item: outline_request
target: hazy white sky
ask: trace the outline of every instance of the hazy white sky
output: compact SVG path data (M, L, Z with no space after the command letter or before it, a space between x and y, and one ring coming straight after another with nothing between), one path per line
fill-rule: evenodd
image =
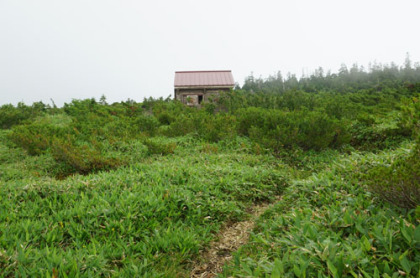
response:
M232 69L235 80L240 83L253 71L255 77L266 77L281 70L283 74L290 72L300 75L303 71L309 72L321 66L326 70L337 71L341 63L366 65L374 61L385 63L394 62L402 65L407 51L413 61L420 61L420 0L354 0L350 1L334 0L261 0L257 1L241 0L167 0L163 1L97 0L0 0L0 104L23 102L28 104L41 100L47 103L52 99L60 106L74 98L98 98L104 93L110 102L132 99L140 101L145 97L166 97L173 93L174 70L187 70Z

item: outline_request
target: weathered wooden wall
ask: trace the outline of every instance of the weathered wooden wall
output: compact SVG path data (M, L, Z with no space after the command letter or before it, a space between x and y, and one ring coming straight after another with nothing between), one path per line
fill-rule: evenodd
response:
M228 91L232 88L176 88L175 91L175 99L176 99L187 105L194 106L199 106L202 101L207 101L210 97L218 94L222 91Z

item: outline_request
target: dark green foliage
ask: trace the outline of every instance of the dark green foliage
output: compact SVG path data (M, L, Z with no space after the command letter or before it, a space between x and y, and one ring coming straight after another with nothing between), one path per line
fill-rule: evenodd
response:
M198 124L199 124L198 120L200 120L196 117L196 113L190 113L188 114L182 114L177 117L170 125L166 132L164 134L171 137L179 136L183 136L192 133L196 132Z
M121 142L155 135L160 124L158 120L152 115L145 115L140 107L135 103L109 106L103 101L99 103L92 99L88 100L73 100L71 104L66 104L63 109L68 116L64 115L44 116L33 122L14 127L9 137L14 144L24 149L31 155L38 155L50 152L57 164L52 171L54 176L61 178L77 173L84 175L103 170L109 170L124 164L123 160L110 157L102 146L115 144Z
M13 143L19 146L27 151L29 155L38 155L44 152L48 148L50 144L50 140L48 137L44 136L43 132L42 132L44 128L40 127L35 127L19 126L13 130L9 137Z
M60 179L64 178L72 174L80 174L84 175L97 172L97 171L108 170L116 168L123 164L119 159L111 157L107 157L101 153L100 148L97 146L96 148L85 145L77 146L69 140L54 139L52 143L51 148L51 153L57 164L53 171L55 176Z
M197 127L197 131L199 136L205 140L211 142L217 142L224 139L230 139L236 137L236 117L232 115L226 114L220 114L214 115L206 113L200 113Z
M158 116L158 120L160 124L164 125L168 125L175 120L174 119L169 113L162 113Z
M209 102L202 103L204 104L202 105L205 111L210 114L214 114L215 113L217 108L217 104L213 101Z
M420 94L410 99L404 99L401 108L401 118L398 124L398 126L401 130L403 134L408 135L417 135L420 131L420 102L419 98Z
M396 136L398 136L398 129L377 130L375 123L375 119L373 117L361 114L356 121L354 121L350 128L350 132L352 136L351 141L351 145L363 149L382 149L397 139Z
M249 109L238 110L238 132L242 135L248 136L253 140L261 144L278 152L283 148L291 148L295 146L305 149L311 149L320 150L329 147L340 146L348 141L344 123L330 118L320 111L306 111L306 110L287 112L276 110L270 110L258 108L247 108Z
M176 143L166 143L157 141L155 140L147 139L142 142L147 146L148 150L149 155L150 154L154 154L163 155L173 154L176 147Z
M366 178L371 190L381 197L383 199L403 208L412 209L420 205L420 136L416 145L413 149L412 152L408 157L399 159L388 166L384 165L378 166L371 170L368 174Z
M192 133L201 138L210 142L216 142L225 139L236 137L236 117L233 115L220 113L218 114L210 114L204 110L196 111L191 113L178 116L176 120L172 122L165 134L169 136L181 136Z
M265 120L265 115L269 113L269 112L264 109L263 109L251 107L250 108L238 110L237 115L237 122L238 120L237 129L239 134L245 136L249 136L250 134L250 130L253 126L256 127L260 127L264 126Z
M367 71L362 67L355 64L349 69L343 64L337 73L326 72L321 68L317 69L314 73L309 76L304 76L299 79L294 75L289 73L286 78L279 72L274 76L270 76L266 79L256 78L252 75L246 78L242 89L255 92L269 92L282 93L291 90L303 90L307 92L329 91L342 93L355 92L361 90L369 90L373 88L374 90L381 91L387 88L399 88L400 93L419 90L417 85L420 81L420 67L418 64L413 68L410 62L405 66L400 68L394 62L389 65L385 65L373 63Z
M168 99L165 100L149 100L147 105L152 112L155 117L159 120L160 124L164 125L168 125L175 121L179 115L186 113L188 110L193 111L181 103L177 101L171 101Z
M28 121L33 120L38 116L43 114L49 110L55 110L41 102L36 102L29 106L25 105L24 103L20 102L15 108L12 104L7 104L0 107L0 129L7 129L24 122L24 121Z
M149 116L144 115L140 115L135 118L135 124L137 128L138 131L141 132L145 133L150 136L156 135L155 134L160 124L157 118L151 115Z
M10 139L13 143L27 151L29 155L38 155L45 152L49 147L53 139L57 137L62 137L70 132L69 126L64 126L56 125L46 122L39 121L30 124L24 125L15 126L9 136Z

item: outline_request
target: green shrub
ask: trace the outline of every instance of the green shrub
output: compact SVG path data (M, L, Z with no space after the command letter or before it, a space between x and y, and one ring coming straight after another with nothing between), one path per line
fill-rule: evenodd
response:
M139 131L133 119L127 118L116 118L104 125L103 128L102 137L112 141L124 141L129 140L139 135Z
M19 126L13 130L9 137L13 143L27 151L28 155L39 155L45 151L49 147L50 143L50 138L47 137L41 132L28 129L26 126Z
M41 102L35 102L30 106L25 105L24 103L20 102L16 107L10 104L2 105L0 108L0 128L4 129L8 129L14 126L22 123L29 120L34 119L39 116L46 112L50 107Z
M306 110L289 112L271 109L253 108L243 109L238 111L238 133L242 135L248 135L254 141L277 152L284 148L292 148L296 146L307 150L309 149L320 150L329 147L338 147L348 142L349 138L347 132L345 122L328 117L323 111L308 111Z
M160 124L157 118L153 116L142 115L140 115L136 117L135 124L138 131L146 133L151 136L155 135L156 132L159 127Z
M160 124L164 125L168 125L175 120L174 119L168 112L164 112L162 113L158 116L158 120Z
M412 136L412 131L400 126L400 120L396 114L397 113L391 113L385 117L379 118L380 117L375 118L369 115L359 115L355 121L350 125L349 130L351 137L351 145L359 149L367 150L382 149L394 146L405 138Z
M170 137L183 136L197 131L197 127L199 124L197 121L198 117L195 116L195 112L190 114L182 114L177 117L175 121L171 123L168 129L166 130L165 135Z
M200 113L200 121L197 128L199 136L205 140L211 142L217 142L223 139L227 139L232 138L236 135L236 117L232 115L226 114L218 114L214 115L205 113Z
M267 113L265 112L266 110L260 108L250 107L250 108L238 110L236 114L238 119L237 129L239 134L241 135L248 136L250 135L250 130L253 126L256 127L260 127L264 125L264 120Z
M154 154L163 155L173 154L176 147L176 143L165 143L156 141L156 140L147 139L142 142L147 146L149 155L150 154Z
M27 151L29 155L38 155L43 153L50 147L51 143L54 138L63 136L69 132L68 127L62 126L57 126L49 124L35 122L31 124L15 126L12 131L9 135L9 139L16 145L22 148Z
M27 116L22 113L16 108L12 105L11 104L7 104L0 107L0 128L5 129L11 128L13 126L18 124L24 120L28 118Z
M378 133L374 128L374 117L361 117L353 123L350 127L350 131L352 135L351 141L351 145L355 147L363 147L369 149L377 147L383 142L385 141L386 137L384 133Z
M408 135L417 134L420 130L420 102L418 98L415 97L410 100L405 100L404 103L401 108L402 111L401 116L400 123L399 121L398 126L402 132L406 135Z
M85 118L87 114L92 113L97 113L101 112L105 115L105 106L101 105L93 98L89 99L87 99L81 100L73 99L71 103L65 103L63 109L64 112L69 115L80 119Z
M94 148L87 145L77 146L69 140L55 139L52 143L51 152L53 157L57 164L54 173L57 178L64 178L72 174L79 174L86 175L90 173L117 168L124 163L118 159L102 155L98 148Z
M205 102L202 106L205 111L210 114L215 114L217 107L216 103L215 103L211 101L212 102Z
M367 180L371 190L374 192L384 200L403 208L412 209L420 204L420 136L409 157L399 159L389 166L378 166L369 171L367 175Z

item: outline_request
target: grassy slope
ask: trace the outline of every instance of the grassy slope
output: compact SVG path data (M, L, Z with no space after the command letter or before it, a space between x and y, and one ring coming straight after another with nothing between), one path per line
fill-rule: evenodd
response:
M143 151L123 150L135 163L114 171L86 176L75 176L63 181L57 181L47 176L52 165L50 156L30 157L18 149L10 149L0 139L0 275L50 276L56 268L60 277L97 276L187 277L191 261L197 256L199 249L205 247L223 222L246 218L245 208L253 202L265 201L282 192L289 179L293 181L284 193L283 200L263 215L260 219L249 244L240 249L232 262L221 276L263 276L272 277L353 276L378 277L379 273L388 273L391 277L405 274L418 275L420 258L415 257L414 250L419 248L419 227L415 231L414 219L407 218L392 207L378 203L363 185L361 174L375 164L389 164L396 157L408 153L411 146L406 144L399 148L374 154L354 152L348 155L329 150L321 153L296 154L297 160L292 161L299 169L293 168L268 155L254 155L249 141L239 138L233 143L222 142L211 145L195 141L190 136L175 139L159 138L155 140L174 141L178 146L173 156L145 156ZM6 132L2 132L0 138L4 138ZM140 146L139 141L131 145Z
M268 211L261 217L249 243L234 254L234 260L225 270L222 277L236 276L243 277L361 277L418 277L420 264L418 252L420 245L420 226L416 226L416 220L403 215L394 207L377 202L363 184L362 173L376 164L390 164L396 156L405 155L409 152L410 145L406 144L393 151L384 151L377 154L367 153L355 153L341 156L327 169L302 180L294 180L284 193L282 201Z
M209 146L184 138L176 139L178 146L174 155L166 156L138 157L139 162L115 171L86 176L75 176L63 181L57 181L48 177L35 177L40 173L48 172L48 158L42 156L38 158L22 156L19 150L10 150L2 144L2 163L0 167L0 274L6 276L14 274L31 276L52 275L54 269L58 270L59 277L95 276L103 275L155 277L160 276L186 276L188 272L188 263L197 255L200 248L210 241L222 222L246 217L245 209L250 203L269 199L282 190L284 180L275 159L269 156L248 154L247 141L241 141L231 146ZM11 169L18 169L11 177Z

